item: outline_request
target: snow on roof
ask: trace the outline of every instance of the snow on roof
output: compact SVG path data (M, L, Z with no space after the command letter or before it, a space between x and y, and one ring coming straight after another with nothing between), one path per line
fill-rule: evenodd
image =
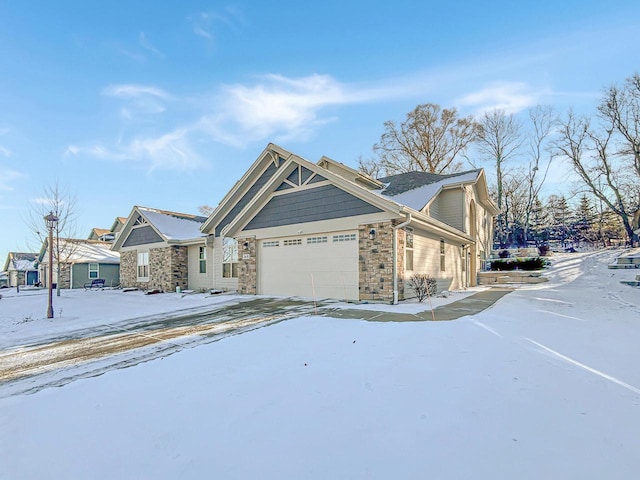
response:
M111 250L111 244L99 241L74 239L60 239L61 263L91 263L116 264L120 264L120 254ZM48 257L44 255L42 261L44 263L48 263Z
M20 271L31 271L36 270L35 264L37 259L37 254L33 253L10 252L8 256L9 260L6 266L7 270Z
M201 225L206 221L205 217L194 215L160 210L144 207L138 207L139 211L144 214L148 221L153 224L164 237L169 240L188 240L198 238L205 236L200 230Z
M474 170L457 174L442 176L437 176L430 174L423 176L422 181L415 182L415 176L413 176L411 186L418 184L416 187L405 190L398 184L402 182L401 176L406 176L409 174L401 174L379 180L387 183L387 187L378 193L383 197L418 211L422 210L437 193L444 187L448 185L470 182L474 182L478 178L479 170ZM425 173L423 172L409 172L410 174L415 173ZM390 194L386 192L394 192Z

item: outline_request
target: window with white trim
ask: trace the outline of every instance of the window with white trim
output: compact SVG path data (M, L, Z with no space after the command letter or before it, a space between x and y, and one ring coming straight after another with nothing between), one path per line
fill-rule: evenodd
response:
M409 228L405 228L405 270L412 271L414 270L414 261L413 263L414 256L414 252L413 247L414 249L413 229Z
M99 264L97 263L89 263L88 268L88 278L92 279L96 279L99 278Z
M298 238L299 239L292 239L284 240L283 242L284 246L291 246L298 245L302 245L302 239Z
M149 252L139 252L137 260L137 281L144 282L149 280Z
M340 235L335 235L331 238L333 242L338 242L355 241L356 239L356 234L338 234Z
M199 249L199 273L203 274L206 273L206 247L204 246L200 246Z
M222 262L223 270L223 278L238 278L238 245L237 240L230 238L223 238L223 246L222 250L223 258Z
M314 244L327 243L328 238L326 237L328 236L321 236L317 237L309 237L306 239L306 243L309 244Z
M440 271L445 271L445 243L444 239L440 239Z

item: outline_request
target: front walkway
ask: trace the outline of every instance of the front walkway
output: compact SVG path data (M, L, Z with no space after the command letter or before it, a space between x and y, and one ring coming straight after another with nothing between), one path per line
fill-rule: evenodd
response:
M354 309L346 309L334 310L325 316L337 318L360 319L371 321L400 322L425 320L430 321L453 320L464 316L476 314L484 310L492 305L502 297L513 291L513 288L493 288L478 292L472 295L445 305L423 311L415 314L411 313L399 313ZM425 308L429 306L428 301L424 303Z

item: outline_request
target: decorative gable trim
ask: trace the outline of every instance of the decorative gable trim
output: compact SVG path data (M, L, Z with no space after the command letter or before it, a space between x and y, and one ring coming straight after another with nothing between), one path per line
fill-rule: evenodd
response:
M243 176L225 196L218 206L201 227L201 231L206 234L214 234L219 235L221 231L251 199L259 189L253 188L255 184L260 178L265 176L265 172L270 168L272 174L278 171L293 154L274 144L270 143L258 157L251 167L247 170Z

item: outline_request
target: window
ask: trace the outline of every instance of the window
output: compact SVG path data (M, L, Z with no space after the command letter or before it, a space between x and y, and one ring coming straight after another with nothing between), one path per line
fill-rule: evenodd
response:
M405 231L405 270L414 271L413 259L413 255L414 253L413 249L414 245L413 236L413 230L408 227Z
M302 239L298 239L300 238L296 239L284 240L283 244L285 245L283 246L288 246L301 245L302 243Z
M96 279L99 278L99 264L97 263L90 263L88 269L88 277L92 279Z
M206 247L202 246L200 247L199 248L199 273L204 274L202 273L206 273Z
M327 243L327 238L326 236L322 236L320 237L311 237L307 238L306 243L309 244L314 244Z
M138 281L148 281L149 277L149 256L148 252L139 252L138 255L137 269L137 273Z
M445 271L445 241L442 239L440 239L440 271Z
M264 241L262 245L264 246L262 247L279 247L279 241L275 240L277 241Z
M338 235L334 235L332 238L333 242L338 242L355 241L356 239L356 234L342 234Z
M237 240L230 238L223 238L223 247L222 251L223 257L223 278L238 278L238 245Z

